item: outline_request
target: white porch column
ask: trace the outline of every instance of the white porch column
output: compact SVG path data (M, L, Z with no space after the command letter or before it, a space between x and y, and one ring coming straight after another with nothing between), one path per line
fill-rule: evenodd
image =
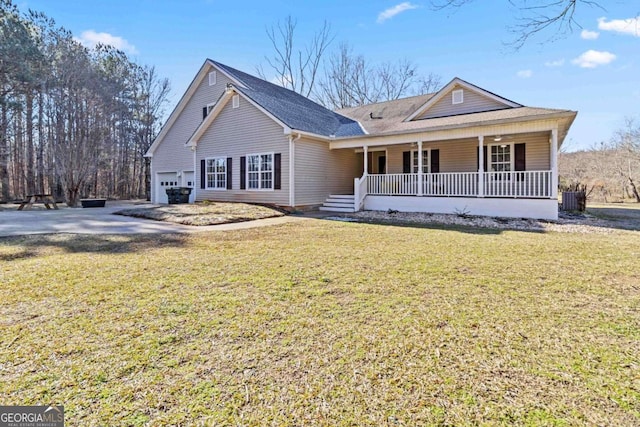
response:
M484 151L483 147L484 137L485 136L481 135L477 137L479 142L478 155L478 192L477 197L484 197L484 181L485 183L484 175Z
M558 151L558 132L557 128L553 128L551 132L550 149L550 153L551 179L551 199L557 199L558 195L558 167L557 163Z
M366 145L364 146L363 147L364 165L363 176L364 176L368 174L368 146Z
M418 184L417 195L422 197L423 193L423 157L422 153L423 149L423 143L420 139L417 144L418 144L418 180Z

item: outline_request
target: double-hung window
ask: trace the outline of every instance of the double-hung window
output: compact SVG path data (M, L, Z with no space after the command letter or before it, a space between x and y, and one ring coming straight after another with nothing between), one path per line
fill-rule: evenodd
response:
M227 164L225 157L218 157L216 158L210 158L206 159L206 188L208 189L223 190L227 188Z
M429 173L429 150L422 150L422 161L423 173ZM417 149L411 152L412 160L412 173L418 173L419 162L418 153Z
M512 170L511 159L512 161L511 150L511 145L507 144L500 145L492 145L490 148L490 157L489 162L490 171L495 172L508 172Z
M257 190L270 190L274 188L274 170L273 153L267 154L255 154L247 156L247 177L248 189Z

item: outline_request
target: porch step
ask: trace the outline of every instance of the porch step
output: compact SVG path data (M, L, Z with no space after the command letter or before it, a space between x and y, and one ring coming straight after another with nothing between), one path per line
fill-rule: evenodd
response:
M353 205L354 207L354 195L330 195L319 209L319 210L323 211L338 212L354 212Z
M324 202L322 206L325 207L348 207L352 208L353 206L353 202L349 203L344 203L332 201L327 200L327 201Z
M321 211L336 212L353 213L355 209L351 208L346 208L330 207L326 207L322 206L318 208Z
M329 196L329 198L338 199L347 199L354 200L355 195L345 195L339 194L335 195L333 194Z

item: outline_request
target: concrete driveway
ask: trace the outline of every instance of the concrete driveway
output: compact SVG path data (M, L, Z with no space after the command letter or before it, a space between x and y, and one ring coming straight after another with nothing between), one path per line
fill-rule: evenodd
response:
M6 205L0 211L0 237L36 234L65 233L84 234L127 234L150 233L183 233L216 230L229 230L272 225L293 221L299 219L289 216L239 223L196 227L116 215L112 213L125 208L140 207L148 207L154 205L129 202L116 202L108 201L105 208L70 208L61 206L59 210L47 210L39 206L29 211L17 211L17 204L15 210Z

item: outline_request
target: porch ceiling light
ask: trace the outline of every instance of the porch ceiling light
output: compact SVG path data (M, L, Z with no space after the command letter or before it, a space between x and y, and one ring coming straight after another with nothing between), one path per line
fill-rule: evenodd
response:
M502 140L502 136L501 135L497 135L494 137L494 141L496 142L500 142Z

